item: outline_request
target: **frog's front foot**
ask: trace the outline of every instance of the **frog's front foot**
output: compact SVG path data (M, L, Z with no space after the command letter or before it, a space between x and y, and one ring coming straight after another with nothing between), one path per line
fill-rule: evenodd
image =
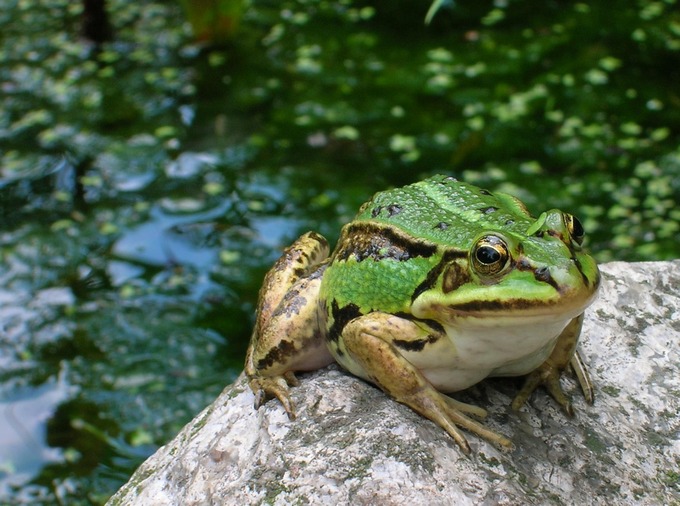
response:
M295 408L291 398L289 387L298 385L298 381L293 372L290 371L281 376L274 376L268 377L255 375L249 377L249 385L255 396L255 409L259 409L269 398L274 397L280 401L288 415L289 419L295 419Z
M527 401L536 388L542 385L547 389L550 394L562 407L569 416L573 416L573 408L569 399L565 394L560 384L561 371L550 364L544 363L528 375L523 386L514 399L511 406L513 410L519 410Z
M515 410L519 410L538 386L543 385L569 416L573 416L573 408L571 402L562 389L560 379L562 372L571 365L575 373L586 400L589 404L593 403L594 396L592 383L586 368L576 348L583 321L583 313L570 321L558 338L552 353L544 363L528 375L524 385L513 401L511 406Z
M536 388L542 385L547 389L549 393L570 417L574 414L572 403L564 392L560 383L560 377L564 369L555 365L548 360L528 375L522 388L512 402L512 409L519 410L526 402ZM584 394L587 403L592 405L594 396L591 382L580 355L576 352L570 361L570 363L575 372Z
M342 365L348 357L352 359L349 365L355 373L373 382L394 399L406 405L437 424L450 434L465 453L470 453L470 447L460 428L466 429L494 443L506 448L513 448L510 440L486 427L468 415L482 418L486 416L486 411L481 408L460 402L441 393L434 387L421 371L405 358L393 343L393 336L397 335L406 342L417 342L425 336L435 340L445 336L433 336L428 333L435 330L426 330L418 326L415 322L385 313L374 312L354 319L345 326L342 335L342 349L340 349L338 362Z

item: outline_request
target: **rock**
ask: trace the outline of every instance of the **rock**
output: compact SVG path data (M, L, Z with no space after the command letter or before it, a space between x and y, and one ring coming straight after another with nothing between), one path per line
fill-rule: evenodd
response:
M309 504L397 505L502 504L680 504L680 261L651 263L611 263L602 266L603 284L599 299L587 312L580 349L597 388L595 406L586 405L573 377L563 381L577 408L574 418L567 417L541 389L519 413L508 408L519 383L518 379L490 379L456 397L489 409L488 426L514 440L514 451L503 451L473 435L467 434L473 453L466 457L442 429L384 395L380 390L333 367L300 376L301 385L293 390L298 419L290 422L279 403L272 400L256 412L253 408L253 397L243 377L225 389L218 399L184 428L178 436L140 466L127 484L110 501L110 505Z

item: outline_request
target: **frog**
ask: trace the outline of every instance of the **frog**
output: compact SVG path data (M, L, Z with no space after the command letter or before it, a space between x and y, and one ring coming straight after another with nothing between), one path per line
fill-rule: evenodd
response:
M377 386L389 396L443 428L466 454L471 452L465 431L506 449L514 448L511 439L484 425L487 409L455 399L451 394L468 389L489 377L525 377L510 407L519 411L542 385L567 415L574 415L572 402L561 386L561 377L572 370L588 405L594 402L594 386L578 348L585 310L596 298L601 278L594 258L584 249L585 229L574 215L553 208L534 218L520 199L505 192L492 192L447 175L436 175L412 184L376 193L342 229L332 254L327 239L315 232L307 232L287 248L266 275L259 293L253 331L246 355L244 371L255 397L256 410L272 397L278 399L291 420L297 415L290 389L299 385L297 373L316 370L335 362L346 371Z

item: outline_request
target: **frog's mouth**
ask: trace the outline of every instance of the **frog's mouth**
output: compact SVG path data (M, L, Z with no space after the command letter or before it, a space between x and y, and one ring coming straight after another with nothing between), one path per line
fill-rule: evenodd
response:
M496 324L509 326L527 323L535 325L540 325L557 320L567 321L581 315L593 302L597 298L598 288L596 285L594 289L586 288L571 291L568 296L563 293L553 299L539 300L525 299L521 297L502 301L479 301L450 306L447 312L451 320L465 320L469 323L476 322L485 325L492 320Z
M441 312L452 320L463 318L484 319L491 319L497 322L501 320L529 320L533 319L537 321L555 319L553 318L569 319L580 315L594 300L596 296L595 290L589 296L576 298L572 300L567 300L560 298L553 300L542 300L526 299L521 297L501 300L479 300L459 303L441 307Z
M578 286L567 289L556 287L549 283L542 283L530 286L500 285L485 286L475 285L463 286L455 293L448 297L435 294L431 292L422 294L413 304L412 309L414 316L425 319L429 318L454 324L463 320L470 322L476 321L480 326L507 325L514 325L532 321L537 324L556 319L564 320L573 318L581 314L597 297L599 279L595 284Z

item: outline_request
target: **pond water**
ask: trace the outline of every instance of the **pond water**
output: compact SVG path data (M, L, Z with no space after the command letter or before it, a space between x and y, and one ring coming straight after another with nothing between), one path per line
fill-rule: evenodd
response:
M234 39L217 49L195 43L184 13L175 2L109 0L108 6L115 39L97 48L80 37L81 4L62 0L12 0L0 13L0 371L0 504L102 504L157 447L165 443L240 373L253 319L253 307L262 277L282 247L306 230L317 230L334 241L340 228L373 192L440 172L521 197L535 213L553 206L570 210L582 218L588 233L588 246L599 261L668 259L680 257L680 10L675 0L647 1L538 2L527 0L444 3L430 25L423 24L429 2L365 2L349 0L251 1Z

